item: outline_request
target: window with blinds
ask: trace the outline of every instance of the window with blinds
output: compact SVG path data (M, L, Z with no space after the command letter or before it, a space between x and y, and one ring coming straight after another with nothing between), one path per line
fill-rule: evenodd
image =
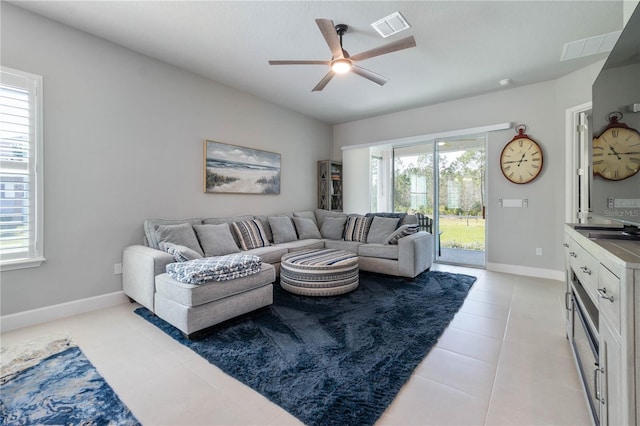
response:
M36 266L42 262L42 221L41 166L40 159L42 147L42 105L40 93L42 89L42 77L2 67L0 77L0 266L2 270Z

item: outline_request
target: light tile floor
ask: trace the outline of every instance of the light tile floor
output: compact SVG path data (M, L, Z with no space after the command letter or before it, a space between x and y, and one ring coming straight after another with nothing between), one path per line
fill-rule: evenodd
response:
M434 269L473 275L478 277L463 306L437 344L419 366L377 423L384 425L590 425L591 420L565 332L564 319L564 285L560 282L444 265L434 265ZM67 332L80 347L127 405L144 425L289 425L300 424L296 419L268 400L227 375L132 312L138 305L127 304L2 334L2 346L51 333Z

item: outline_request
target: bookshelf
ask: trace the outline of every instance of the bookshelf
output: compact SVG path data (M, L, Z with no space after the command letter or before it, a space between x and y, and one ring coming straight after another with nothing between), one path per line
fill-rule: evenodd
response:
M342 169L342 163L329 160L318 161L318 208L333 211L342 211L343 200Z

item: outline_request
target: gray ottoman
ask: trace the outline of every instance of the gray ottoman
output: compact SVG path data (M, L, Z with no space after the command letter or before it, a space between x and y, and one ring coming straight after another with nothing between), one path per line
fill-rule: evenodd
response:
M155 281L156 292L154 297L155 305L155 314L183 332L186 337L191 337L200 331L227 320L263 307L273 303L273 288L272 284L275 280L275 270L272 265L263 263L260 272L245 277L219 282L212 282L199 285L187 284L175 280L166 273L156 276Z
M300 251L284 255L281 259L281 270L280 281L282 288L292 293L308 296L332 296L346 293L355 290L359 284L359 276L358 257L353 252L331 249Z

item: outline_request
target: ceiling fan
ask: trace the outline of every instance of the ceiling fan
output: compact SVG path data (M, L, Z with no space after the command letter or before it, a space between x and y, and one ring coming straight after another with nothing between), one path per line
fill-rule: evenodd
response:
M316 19L316 22L332 53L332 59L324 61L320 60L269 60L269 65L325 65L330 66L330 70L313 89L312 91L321 91L336 74L346 73L350 71L367 79L381 86L389 80L385 77L363 68L355 64L356 62L389 53L417 46L414 37L410 36L358 54L351 56L342 48L342 36L348 31L348 26L344 24L339 24L334 26L333 21L328 19Z

